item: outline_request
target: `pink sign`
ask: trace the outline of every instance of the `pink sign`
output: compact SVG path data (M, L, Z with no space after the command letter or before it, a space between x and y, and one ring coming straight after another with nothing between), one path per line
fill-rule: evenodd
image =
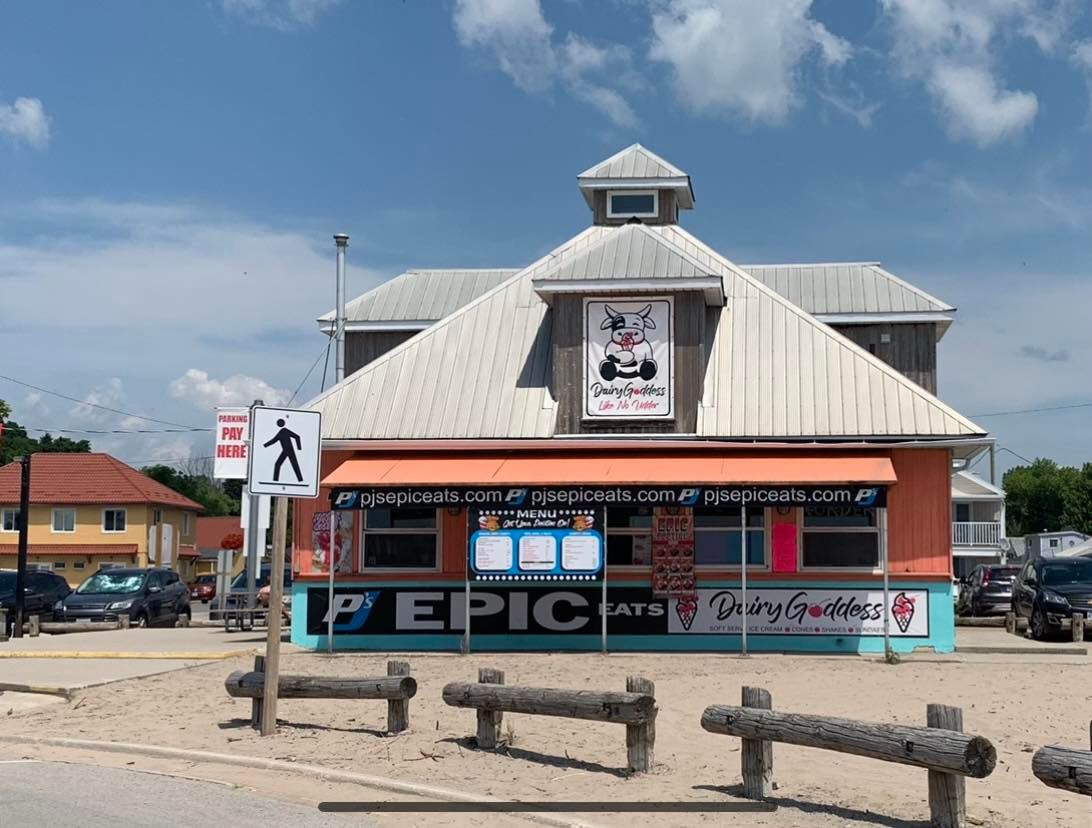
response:
M795 524L789 523L780 523L773 526L772 547L772 571L780 573L793 573L797 571L797 528Z

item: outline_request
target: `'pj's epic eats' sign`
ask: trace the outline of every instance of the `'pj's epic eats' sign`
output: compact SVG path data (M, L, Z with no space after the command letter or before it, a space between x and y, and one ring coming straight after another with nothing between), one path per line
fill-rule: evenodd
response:
M672 298L631 299L584 299L584 417L589 418L628 418L632 419L669 418L674 416Z

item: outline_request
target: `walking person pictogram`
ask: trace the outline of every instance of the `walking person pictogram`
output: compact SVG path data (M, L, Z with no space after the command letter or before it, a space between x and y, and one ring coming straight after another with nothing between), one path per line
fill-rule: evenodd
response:
M303 476L296 455L297 449L302 450L302 444L299 435L287 428L285 419L277 419L276 423L279 428L278 432L267 442L262 445L268 448L279 442L281 446L281 452L274 465L273 478L274 482L279 482L280 471L285 459L289 461L298 481L303 482Z

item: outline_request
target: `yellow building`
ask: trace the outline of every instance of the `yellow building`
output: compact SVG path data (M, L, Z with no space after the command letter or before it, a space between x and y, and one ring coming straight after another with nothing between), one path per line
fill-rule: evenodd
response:
M32 455L30 505L28 527L28 564L49 569L64 577L73 587L102 567L168 565L178 572L183 581L193 580L196 551L196 518L201 506L107 454L93 453L73 454L43 453ZM15 463L0 467L0 569L16 568L19 520L20 465Z

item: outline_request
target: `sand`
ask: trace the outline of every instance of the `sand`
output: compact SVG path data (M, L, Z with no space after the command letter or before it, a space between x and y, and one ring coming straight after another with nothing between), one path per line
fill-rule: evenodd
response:
M740 740L703 732L699 723L702 709L712 703L738 704L742 684L769 688L776 710L924 725L926 703L937 702L963 707L965 730L988 737L998 749L998 765L990 778L967 780L968 813L973 825L1089 826L1092 804L1088 799L1044 786L1030 774L1031 752L1046 743L1088 748L1092 687L1088 664L1005 661L969 663L908 661L894 666L861 658L677 655L513 655L430 656L408 655L420 691L411 704L411 731L395 737L383 736L387 704L373 701L281 700L279 734L264 740L248 727L250 701L227 698L222 681L232 670L250 668L249 660L239 659L85 690L70 705L45 707L0 718L0 733L48 735L163 745L278 758L441 786L507 799L540 800L738 801ZM929 823L925 770L813 749L774 744L775 814L583 815L578 818L596 825L672 825L721 824L767 826L920 825ZM659 712L653 773L630 776L626 772L625 728L619 725L507 714L502 732L511 743L495 753L474 748L475 712L444 706L439 694L444 682L475 680L480 665L504 669L509 684L598 689L624 689L626 675L640 674L655 681ZM287 654L282 659L285 674L384 675L386 656Z

